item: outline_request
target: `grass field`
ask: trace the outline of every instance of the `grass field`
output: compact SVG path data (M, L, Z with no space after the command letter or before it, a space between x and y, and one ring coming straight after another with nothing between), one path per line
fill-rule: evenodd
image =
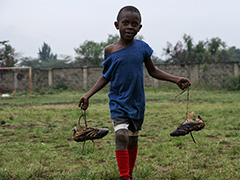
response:
M7 98L0 98L0 180L10 179L19 180L31 179L102 180L115 180L119 177L115 155L114 133L108 107L107 88L92 97L90 106L87 112L88 125L94 127L107 127L110 131L108 135L101 140L96 140L94 146L91 141L86 141L85 150L81 155L82 143L74 142L72 137L73 129L76 125L81 112L77 106L79 98L84 92L69 91L47 94L33 94L31 99L26 95L20 94ZM175 96L182 92L176 89L168 89L146 88L146 115L143 127L139 140L139 152L133 176L135 180L188 180L192 179L205 180L215 180L240 179L240 92L233 92L215 89L213 90L199 89L192 87L190 93L189 112L194 111L202 116L206 124L204 129L193 134L197 143L193 143L190 135L172 138L169 134L185 119L186 107L186 92L175 100Z

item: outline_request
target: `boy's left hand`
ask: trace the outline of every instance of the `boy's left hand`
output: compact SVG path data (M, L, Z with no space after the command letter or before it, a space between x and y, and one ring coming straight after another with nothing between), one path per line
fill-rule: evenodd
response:
M179 87L179 88L183 90L190 87L191 86L191 82L186 78L180 77L178 81L176 82Z

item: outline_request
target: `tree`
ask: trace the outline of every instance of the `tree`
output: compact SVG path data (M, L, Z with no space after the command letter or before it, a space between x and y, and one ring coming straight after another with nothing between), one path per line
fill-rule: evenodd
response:
M102 42L102 47L104 48L109 45L114 43L119 40L119 35L115 34L117 35L108 35L108 37L106 41L107 42Z
M186 63L206 63L225 62L230 61L230 57L228 52L226 48L227 47L225 43L219 38L213 38L209 40L205 41L200 41L195 45L194 46L193 39L193 38L188 35L185 34L183 37L183 42L179 41L177 42L175 46L168 42L167 46L168 47L164 49L164 53L167 57L166 63L175 63L179 64Z
M38 59L30 57L25 57L21 58L21 62L18 64L21 66L29 66L33 68L62 68L69 67L71 66L70 61L71 61L71 57L69 56L65 56L61 55L63 56L59 58L61 59L56 59L49 61L42 61Z
M37 59L29 57L22 57L20 61L21 61L19 65L22 66L29 66L33 68L40 68L41 67L41 63L39 59Z
M239 49L234 46L232 47L231 47L228 49L228 53L230 57L231 61L238 62L240 62L240 49Z
M196 45L194 49L195 57L195 63L202 63L207 62L208 58L211 54L206 50L206 45L207 43L203 41L199 41L197 45Z
M70 56L64 55L60 55L60 58L58 58L57 54L53 54L49 45L44 42L44 43L41 49L39 49L39 54L38 52L39 58L25 57L21 57L19 65L22 66L30 66L33 68L60 68L69 67L71 66L70 61L72 60Z
M42 62L41 64L41 68L64 68L69 67L72 65L69 63L71 60L72 59L68 56L65 57L60 59L56 59L46 62Z
M182 64L185 63L185 50L183 49L183 45L181 41L178 41L174 47L171 43L167 42L167 47L166 49L162 49L164 50L164 54L167 58L166 62L168 63L172 63L176 64L178 63Z
M38 52L39 58L39 59L43 61L43 62L47 62L52 60L56 60L57 58L57 54L53 55L55 54L51 53L51 49L49 45L44 42L44 43L41 49L39 49L39 54Z
M15 55L15 50L12 46L7 43L10 41L0 41L0 67L14 67L14 66L17 62L17 60L15 59L16 53Z
M92 41L86 41L81 45L77 48L74 49L77 55L77 57L75 57L75 64L82 66L101 65L104 59L103 55L104 51L104 48L108 45L112 44L118 40L120 36L116 35L108 35L108 36L107 40L99 43Z
M227 53L226 47L226 43L221 40L221 39L217 37L218 38L213 38L209 40L207 44L208 50L209 51L211 55L210 60L210 62L224 62L229 61L229 57Z
M103 60L103 46L100 42L100 44L93 41L86 41L78 48L73 49L75 50L75 52L79 55L75 58L76 60L76 64L81 65L79 66L87 65L85 66L94 65L100 65L100 64Z

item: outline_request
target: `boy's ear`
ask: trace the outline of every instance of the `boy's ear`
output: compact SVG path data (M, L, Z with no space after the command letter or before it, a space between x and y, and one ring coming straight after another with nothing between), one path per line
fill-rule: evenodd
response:
M138 31L140 31L142 27L142 23L141 25L140 23Z
M119 29L119 25L117 21L115 21L114 24L116 29L118 30Z

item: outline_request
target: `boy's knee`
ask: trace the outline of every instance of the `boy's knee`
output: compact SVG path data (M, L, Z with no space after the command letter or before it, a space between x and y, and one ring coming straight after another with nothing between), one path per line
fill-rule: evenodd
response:
M128 130L123 129L119 129L121 130L116 131L116 140L123 142L128 141Z
M116 131L116 138L115 136L116 148L117 150L124 149L126 149L129 141L128 132L128 130L123 129L119 129L121 130Z

